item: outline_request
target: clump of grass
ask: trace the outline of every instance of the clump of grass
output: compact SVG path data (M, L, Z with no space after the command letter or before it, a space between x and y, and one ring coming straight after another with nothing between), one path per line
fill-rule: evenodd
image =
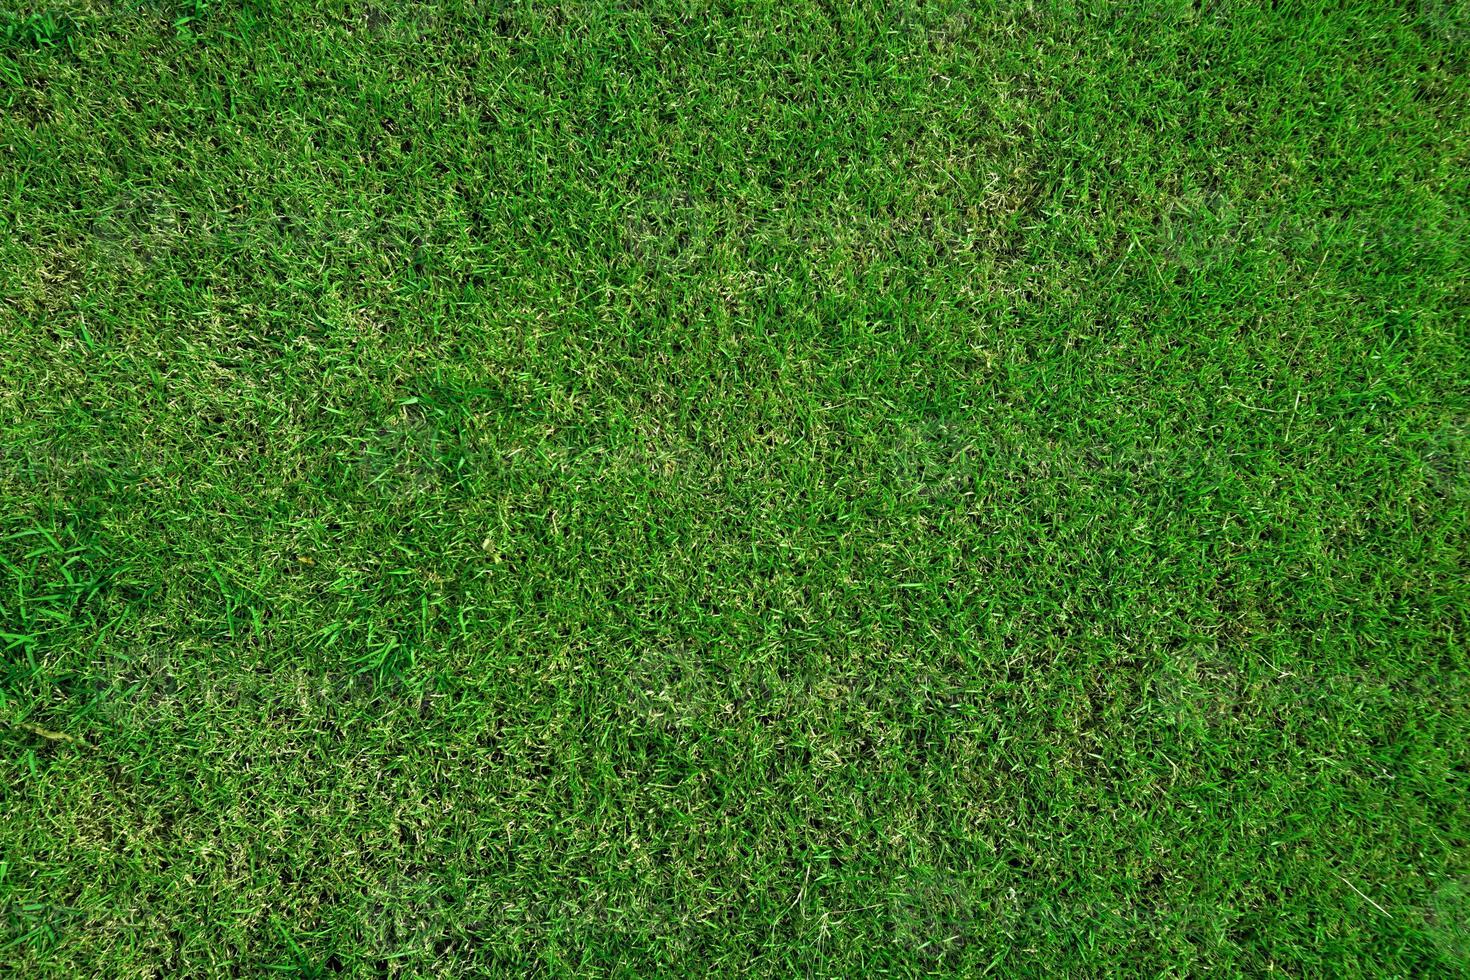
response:
M0 12L0 52L12 49L74 49L77 24L73 17L66 12L40 11L23 15L11 12Z

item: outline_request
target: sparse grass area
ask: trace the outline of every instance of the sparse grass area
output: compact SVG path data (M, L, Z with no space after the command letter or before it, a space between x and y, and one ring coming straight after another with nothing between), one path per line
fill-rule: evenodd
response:
M869 976L1062 974L1443 975L1470 970L1470 657L1467 653L1467 15L1458 3L1093 2L704 4L334 0L2 0L0 74L0 970L18 976Z

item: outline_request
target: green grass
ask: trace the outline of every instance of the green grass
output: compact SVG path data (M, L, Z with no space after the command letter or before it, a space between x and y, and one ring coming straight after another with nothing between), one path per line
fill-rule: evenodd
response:
M19 976L894 976L999 974L1447 975L1470 970L1470 669L1467 568L1470 15L1457 2L1189 2L597 3L347 0L4 0L0 49L0 970Z

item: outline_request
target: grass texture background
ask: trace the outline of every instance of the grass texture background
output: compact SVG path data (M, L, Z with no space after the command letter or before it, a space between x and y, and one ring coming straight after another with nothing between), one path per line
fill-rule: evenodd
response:
M869 976L1077 974L1447 975L1470 968L1470 685L1467 679L1467 15L1454 2L622 2L307 0L4 0L0 60L0 965L16 976Z

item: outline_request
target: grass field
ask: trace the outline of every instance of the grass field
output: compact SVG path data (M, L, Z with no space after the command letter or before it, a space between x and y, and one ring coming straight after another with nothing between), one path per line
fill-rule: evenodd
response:
M0 971L14 976L476 976L1445 975L1470 972L1469 321L1470 9L1454 2L1185 2L595 3L345 0L0 0Z

